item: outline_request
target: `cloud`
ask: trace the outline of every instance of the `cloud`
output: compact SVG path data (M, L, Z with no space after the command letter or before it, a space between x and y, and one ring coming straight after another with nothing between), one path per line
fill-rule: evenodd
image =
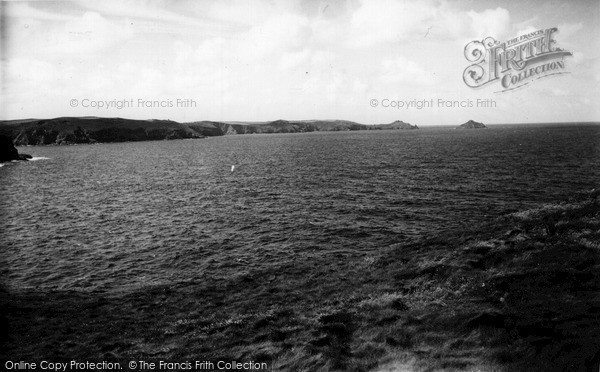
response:
M572 56L570 59L569 64L570 64L574 66L578 66L585 62L586 60L584 53L580 52L572 52Z
M528 25L530 26L525 26L520 28L515 32L515 36L518 36L528 34L536 31L540 29L540 28L534 26Z
M84 9L101 14L105 17L110 18L129 18L133 20L137 23L150 24L175 25L181 29L197 26L202 28L220 26L224 25L217 20L212 20L208 17L194 13L192 17L189 12L196 7L190 7L188 2L180 2L137 0L121 0L117 1L113 0L102 1L88 0L81 0L76 3ZM179 10L174 12L173 8Z
M279 68L285 70L293 69L297 68L301 66L305 66L310 61L311 51L306 48L300 51L296 51L283 54L280 58L279 64Z
M564 24L559 24L557 27L558 31L555 35L554 38L557 42L558 45L572 46L579 34L579 33L583 28L583 24L580 22L576 23Z
M240 54L252 60L256 60L271 54L284 52L286 50L302 48L307 42L310 37L311 31L307 18L293 14L282 14L269 18L262 23L253 27L246 33L242 33L237 41L236 48Z
M212 19L216 20L220 23L232 23L248 27L252 27L258 24L264 23L268 19L282 13L289 13L290 9L285 7L292 3L279 1L278 2L260 1L236 0L229 0L231 1L209 2L208 9L204 8L202 13Z
M18 23L25 22L27 27L15 27L11 29L9 44L11 57L20 57L34 55L51 60L62 59L66 56L88 56L102 50L123 42L133 36L132 30L122 21L114 22L108 20L98 13L87 11L79 15L71 15L67 17L52 16L47 12L40 12L36 10L30 13L38 17L41 13L43 18L38 18L34 20L24 21L18 18ZM22 14L22 10L10 16Z
M292 14L281 14L266 19L262 22L242 31L227 36L211 37L200 42L196 50L195 55L197 61L208 63L233 64L243 65L261 63L270 63L282 59L281 63L285 66L292 63L292 59L298 58L301 53L308 53L305 49L312 32L308 20L304 17Z
M225 58L230 58L236 54L235 51L228 47L228 42L225 38L219 37L215 37L202 41L196 49L194 53L194 57L196 61L206 63L223 63ZM188 50L181 50L178 54L178 58L182 61L179 63L186 63L185 58L191 56Z
M369 86L366 82L361 79L357 78L352 82L352 91L356 93L364 93L368 90Z
M62 12L53 12L35 8L30 5L26 2L7 2L6 4L5 15L13 19L28 20L60 21L68 21L74 18L73 14Z
M487 9L482 12L469 11L467 14L471 18L472 24L472 32L480 38L491 36L498 40L502 40L508 36L508 32L511 28L509 11L499 7L495 9Z
M372 1L362 0L355 7L350 9L349 15L330 19L320 18L313 21L312 26L315 31L315 37L319 42L332 41L351 48L368 48L380 45L405 45L411 43L423 44L427 42L461 40L471 40L491 36L499 38L507 35L511 27L509 10L503 8L489 9L478 12L473 10L465 11L458 8L451 2L445 0L435 1L391 0Z
M551 91L554 96L560 96L562 97L570 95L570 92L567 91L559 88L552 88L552 90Z
M387 59L382 62L380 80L384 83L405 83L414 85L425 86L431 85L435 82L432 73L424 69L417 63L402 56L399 56L394 59Z
M427 28L435 24L435 10L427 3L422 3L414 1L400 1L390 0L370 1L364 0L351 17L351 32L349 41L350 45L361 47L382 43L396 43L420 36L422 38Z
M84 13L81 17L70 20L64 24L64 32L56 31L50 40L51 44L47 46L54 52L69 54L82 54L93 53L118 43L122 43L126 39L130 38L133 34L130 28L122 23L115 23L108 20L98 13L89 11Z
M18 86L24 86L30 88L38 87L34 90L47 87L55 83L59 74L55 67L55 65L47 61L28 58L15 58L8 60L5 66L9 82L19 82Z

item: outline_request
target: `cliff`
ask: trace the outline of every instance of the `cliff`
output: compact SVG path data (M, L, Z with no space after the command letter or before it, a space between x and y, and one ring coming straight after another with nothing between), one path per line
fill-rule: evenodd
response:
M31 155L23 154L19 154L17 149L15 147L11 138L6 136L0 135L0 163L7 162L15 160L27 160L31 158Z
M0 122L0 134L13 138L15 145L28 145L69 144L105 142L116 142L139 141L168 139L197 138L205 137L203 135L182 124L167 120L133 120L118 118L72 117L63 117L54 119L42 120L37 119Z
M418 129L418 126L398 121L388 124L366 125L350 121L338 120L303 120L299 121L279 120L268 122L232 122L202 121L183 123L167 120L134 120L119 118L82 117L63 117L52 119L33 119L0 121L0 133L13 139L15 145L53 145L92 143L179 139L240 134L293 133L324 131L343 131L397 129Z
M363 130L371 129L370 126L349 121L339 120L312 120L292 121L279 119L271 122L255 122L251 123L241 122L210 122L204 121L200 122L186 123L189 127L194 128L200 126L205 130L209 128L222 132L220 135L241 134L289 133L298 133L322 131L340 131Z

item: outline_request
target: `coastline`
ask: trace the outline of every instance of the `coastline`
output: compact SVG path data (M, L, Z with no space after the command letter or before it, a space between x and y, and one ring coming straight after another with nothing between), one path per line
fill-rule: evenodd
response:
M33 127L29 124L22 126L23 120L10 120L0 121L0 135L5 135L11 137L16 147L43 146L66 146L79 145L173 140L187 140L236 135L254 135L314 133L323 132L346 132L393 131L443 129L453 130L459 128L452 124L419 126L401 122L401 125L392 124L362 124L341 120L314 120L284 121L288 123L324 123L323 125L303 126L281 124L282 121L258 123L250 122L210 122L206 121L201 123L214 123L213 127L201 129L194 123L179 123L171 121L149 120L145 121L114 118L98 118L102 120L107 119L125 121L124 127L120 128L103 123L100 127L95 126L85 130L74 124L52 127L48 130L39 131L39 127ZM547 123L500 123L486 124L486 129L505 128L537 127L586 126L599 126L600 122L549 122ZM168 122L168 126L177 125L181 127L175 129L164 128L160 130L144 127L145 122L153 123ZM332 127L328 124L337 122L352 123L351 126ZM24 122L37 122L58 120L58 118L45 120L29 119ZM20 122L19 126L7 125L8 122ZM76 130L81 134L78 138L73 137ZM100 138L96 138L98 129L102 133ZM74 118L88 121L95 119L83 118Z
M32 145L61 145L145 141L154 140L191 139L229 135L253 134L295 133L342 131L391 130L415 130L419 127L398 120L388 124L379 124L369 125L343 120L301 120L297 121L277 120L271 122L255 123L200 121L181 123L169 120L135 120L119 118L96 118L62 117L61 118L0 121L0 134L12 138L15 146Z

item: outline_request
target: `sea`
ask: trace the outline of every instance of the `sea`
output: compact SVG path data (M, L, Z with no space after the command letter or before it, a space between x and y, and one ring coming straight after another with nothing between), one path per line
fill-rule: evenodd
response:
M63 146L35 146L18 148L20 152L33 155L35 161L4 164L0 169L0 278L9 291L86 291L118 294L154 285L175 285L208 277L228 279L244 270L259 270L276 262L293 263L298 257L309 255L315 259L330 259L337 253L369 254L416 239L434 236L440 232L476 226L506 213L560 201L574 194L597 188L600 177L600 124L573 123L565 124L490 125L488 129L460 130L447 127L425 127L419 130L330 132L236 135L200 139Z

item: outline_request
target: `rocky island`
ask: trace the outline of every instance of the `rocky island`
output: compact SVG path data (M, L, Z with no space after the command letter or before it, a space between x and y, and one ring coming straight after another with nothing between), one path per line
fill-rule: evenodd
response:
M474 121L473 120L469 120L469 121L457 127L459 129L474 129L487 128L483 123Z
M369 125L343 120L277 120L269 122L201 121L182 123L169 120L137 120L118 118L86 117L61 117L52 119L32 119L0 121L0 134L9 137L17 146L32 145L56 145L119 142L199 138L228 135L243 134L294 133L325 131L391 130L419 129L418 127L398 120L388 124L379 124Z
M417 125L412 125L408 123L406 123L402 121L397 120L389 124L384 124L374 125L373 124L372 129L381 129L386 130L384 129L395 130L408 130L419 129Z

